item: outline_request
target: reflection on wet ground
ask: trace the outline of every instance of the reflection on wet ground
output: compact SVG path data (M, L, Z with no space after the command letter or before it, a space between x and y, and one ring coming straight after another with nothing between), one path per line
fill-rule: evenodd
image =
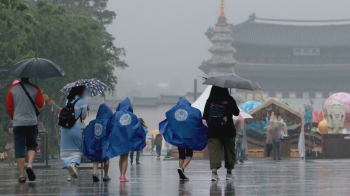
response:
M128 176L131 182L123 183L118 182L119 175L118 158L111 161L111 167L110 176L113 180L108 183L93 183L91 177L91 170L86 170L80 169L79 174L79 179L72 182L66 182L67 175L66 171L60 169L60 163L57 161L50 162L52 169L35 169L37 176L37 181L31 183L21 184L17 183L17 172L16 167L3 164L0 165L0 195L60 195L64 196L69 195L119 195L134 196L141 195L160 196L164 195L175 196L201 196L212 195L212 196L257 195L348 195L350 188L348 184L350 169L350 160L308 160L305 162L299 159L290 159L277 162L261 159L251 159L245 163L237 165L235 171L236 178L231 181L224 181L225 173L224 169L219 170L219 174L222 180L218 182L214 183L210 181L211 173L209 169L209 162L206 160L194 160L186 170L188 176L191 180L187 182L179 181L177 171L178 163L176 160L166 161L157 160L154 156L145 156L141 158L141 165L129 165L127 176ZM90 167L90 164L83 164L82 167Z

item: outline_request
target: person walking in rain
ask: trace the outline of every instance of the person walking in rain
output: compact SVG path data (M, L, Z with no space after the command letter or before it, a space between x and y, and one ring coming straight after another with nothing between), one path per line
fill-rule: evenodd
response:
M239 160L239 162L244 163L244 157L245 153L244 146L244 140L245 132L243 126L243 121L237 120L236 123L235 128L236 126L237 135L236 148L237 160Z
M161 134L157 134L155 138L156 152L157 158L160 159L162 146L163 138Z
M29 181L33 181L37 178L32 168L34 159L36 152L37 144L36 140L38 132L37 121L37 115L39 115L37 108L40 108L44 106L44 102L42 94L38 86L33 85L29 82L29 78L22 78L20 82L13 83L8 92L6 100L6 105L9 115L13 121L15 156L20 174L19 179L19 183L26 183L26 178L24 173L25 155L25 148L27 151L28 159L28 163L26 171Z
M136 164L139 165L140 165L140 159L141 151L136 151ZM134 151L130 151L130 162L131 166L133 164L134 156ZM142 118L139 118L139 120L144 128L147 129L148 127Z
M115 113L113 115L109 120L107 127L108 136L103 142L102 157L110 159L120 155L119 163L120 177L119 176L120 182L127 182L130 180L126 177L126 173L128 165L128 155L130 151L141 151L146 145L146 139L147 131L142 125L142 123L133 112L133 109L130 100L127 98L118 105Z
M111 180L111 179L108 175L109 168L110 164L108 158L102 158L102 143L103 139L107 138L107 126L109 118L113 115L113 111L105 103L100 105L95 120L91 121L88 126L84 130L84 156L93 162L93 172L92 176L93 182L99 182L100 180L98 173L98 165L103 162L104 168L104 175L102 181L107 182Z
M208 134L208 147L210 159L210 168L212 171L212 181L217 181L220 179L217 173L217 169L221 168L222 152L224 150L225 163L225 167L227 171L226 180L230 180L233 178L232 171L234 169L235 161L235 142L236 132L235 128L233 124L233 115L238 116L240 111L234 99L231 97L227 88L222 88L213 86L210 93L209 97L206 103L204 111L203 118L207 123L209 129Z
M81 86L77 87L73 87L67 97L67 102L66 100L67 106L70 102L74 107L75 123L72 127L68 128L62 127L61 132L61 136L60 155L62 163L62 169L68 169L69 174L67 180L71 182L72 178L78 178L78 173L77 166L80 165L81 157L83 153L83 148L82 131L83 122L86 118L89 107L86 100L84 99L85 91L85 86Z

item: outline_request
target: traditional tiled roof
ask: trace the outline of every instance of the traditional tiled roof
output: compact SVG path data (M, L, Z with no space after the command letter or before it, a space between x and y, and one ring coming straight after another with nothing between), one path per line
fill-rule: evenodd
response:
M159 102L162 104L176 104L181 96L171 95L161 95L160 98Z
M135 106L157 106L159 102L159 97L134 97L132 101L132 105Z
M231 26L231 30L233 31L233 37L236 44L249 44L269 46L303 47L317 47L340 46L350 46L350 20L326 21L296 21L264 19L256 18L254 14L249 20L240 24Z

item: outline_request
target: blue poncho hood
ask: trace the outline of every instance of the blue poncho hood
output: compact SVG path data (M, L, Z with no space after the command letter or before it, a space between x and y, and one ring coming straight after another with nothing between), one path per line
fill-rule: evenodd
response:
M127 111L133 113L133 109L130 101L129 98L124 99L121 103L120 101L120 103L116 109L117 113L119 111Z
M112 158L121 155L126 154L130 151L138 151L142 150L146 145L146 134L147 134L142 126L140 121L137 117L133 112L132 106L130 100L127 98L118 105L115 113L109 120L107 128L110 133L108 137L103 140L103 158Z
M189 101L184 98L180 98L176 106L175 106L166 113L166 120L162 121L159 125L159 129L161 133L167 142L175 146L182 148L188 148L201 151L206 147L207 143L207 135L208 131L207 127L203 124L202 120L202 116L200 110L192 107Z
M101 104L98 110L98 112L96 116L96 119L90 122L89 125L85 128L83 133L84 137L84 156L91 160L92 161L102 161L102 140L106 138L108 135L106 128L109 119L113 114L112 110L105 104Z

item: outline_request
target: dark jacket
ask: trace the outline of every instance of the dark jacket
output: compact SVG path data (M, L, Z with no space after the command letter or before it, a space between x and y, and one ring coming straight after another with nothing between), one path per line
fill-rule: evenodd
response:
M208 138L232 138L236 137L236 131L233 122L233 115L238 116L239 114L239 109L234 99L230 96L226 96L226 98L219 98L220 99L221 99L225 108L224 112L227 116L227 121L225 125L215 127L211 127L209 124ZM218 99L218 98L214 97L209 97L206 103L204 110L203 119L209 122L209 113L211 105L214 101Z

